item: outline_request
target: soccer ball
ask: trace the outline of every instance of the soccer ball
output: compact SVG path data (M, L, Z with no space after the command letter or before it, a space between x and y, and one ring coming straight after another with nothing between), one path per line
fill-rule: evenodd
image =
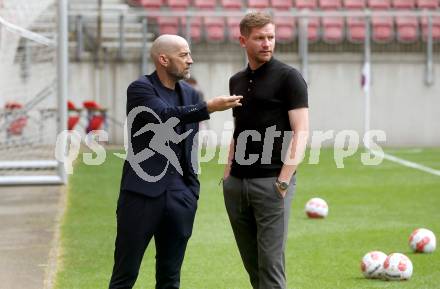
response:
M433 232L427 229L421 228L420 228L413 231L409 238L409 245L414 252L428 253L432 253L436 248L436 238Z
M320 198L312 198L306 203L305 207L305 211L308 217L311 218L325 218L328 214L328 206L325 200L324 200Z
M361 270L363 274L366 278L376 279L377 278L381 278L383 275L384 268L383 267L384 262L387 257L388 256L384 253L380 251L371 251L364 255L361 262Z
M386 280L408 280L412 276L413 270L413 266L411 260L406 256L400 253L393 253L386 257L383 267L384 267L384 276Z

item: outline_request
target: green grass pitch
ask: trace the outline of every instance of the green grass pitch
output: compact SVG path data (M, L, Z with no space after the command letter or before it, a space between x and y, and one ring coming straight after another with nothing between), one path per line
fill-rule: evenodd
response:
M308 154L298 173L296 194L293 201L286 254L288 289L326 289L411 288L417 289L440 288L440 249L432 254L415 254L409 251L408 237L415 228L422 227L429 228L440 237L440 177L412 169L387 161L378 166L365 166L361 164L360 153L345 159L345 168L337 169L333 158L333 149L321 150L319 165L307 165ZM120 180L122 160L108 152L106 162L100 166L87 166L79 161L69 183L67 205L61 228L61 249L55 289L88 289L107 288L112 266L115 232L115 209ZM212 161L202 165L201 191L193 234L189 243L182 271L181 289L251 289L241 262L224 207L222 191L219 182L224 167ZM411 280L403 282L392 282L364 279L360 271L360 260L365 253L372 250L381 250L386 253L399 252L406 254L413 262L414 272ZM393 155L440 170L440 149L389 150ZM154 242L151 242L145 255L136 289L154 289ZM321 197L329 203L329 216L322 220L308 220L304 213L304 205L311 197Z

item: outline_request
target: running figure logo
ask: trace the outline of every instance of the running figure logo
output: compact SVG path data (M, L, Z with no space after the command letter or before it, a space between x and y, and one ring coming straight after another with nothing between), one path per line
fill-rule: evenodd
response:
M151 109L147 107L139 106L130 111L128 118L127 129L129 134L131 134L132 125L135 118L140 112L147 112L153 115L160 123L148 123L133 135L133 137L139 136L148 131L153 131L153 136L149 144L149 147L144 148L142 151L135 155L133 151L130 135L128 138L128 147L127 160L135 171L137 175L147 182L155 182L161 179L165 174L170 163L171 163L180 174L183 175L183 171L180 165L179 160L174 151L169 147L170 142L177 144L186 138L192 131L191 129L180 135L173 129L181 121L175 117L169 118L166 122L162 122L159 116ZM162 173L156 176L152 176L145 172L139 164L157 153L162 155L168 160Z

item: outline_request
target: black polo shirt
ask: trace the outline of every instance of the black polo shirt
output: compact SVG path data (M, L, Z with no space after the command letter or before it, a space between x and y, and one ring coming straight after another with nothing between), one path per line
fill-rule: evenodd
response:
M233 115L235 119L234 141L236 154L232 162L231 175L241 178L274 177L278 175L283 164L284 156L281 155L284 132L291 132L288 114L289 110L308 107L307 85L300 73L295 69L273 58L254 71L248 67L231 77L229 83L230 95L243 95L242 106L233 109ZM253 155L251 159L255 159L254 154L258 154L258 160L252 164L235 159L238 151L243 151L243 141L239 149L237 138L242 133L249 136L240 139L246 140L244 160L250 160L248 156ZM280 136L273 139L273 145L268 141L264 142L266 130L272 126L276 131L280 132ZM266 149L265 157L269 147L271 151L268 157L262 158L263 149L264 145ZM254 131L253 138L248 135L249 131ZM255 136L255 130L261 137Z

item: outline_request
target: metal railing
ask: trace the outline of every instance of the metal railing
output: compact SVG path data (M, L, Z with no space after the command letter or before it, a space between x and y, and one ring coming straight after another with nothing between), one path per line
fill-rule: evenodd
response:
M71 9L69 13L72 28L71 42L75 42L74 48L76 60L81 60L87 43L90 50L96 49L92 41L99 42L103 49L114 52L115 58L123 61L129 49L141 58L141 66L144 73L148 60L148 50L151 42L157 34L156 24L152 24L147 19L156 19L160 17L174 17L185 18L186 25L181 33L191 44L191 27L190 20L194 17L242 17L247 11L233 11L219 10L209 11L188 9L183 11L164 10L152 11L136 8L132 8L124 4L120 5L103 6L102 10L94 9ZM270 9L266 11L277 17L293 17L298 20L299 32L297 38L293 41L298 47L298 53L301 60L302 72L306 80L308 73L308 56L310 44L308 40L308 19L319 17L356 17L363 18L366 26L370 27L372 17L414 17L421 18L426 17L428 21L428 35L426 41L426 70L425 81L427 85L433 84L433 65L434 43L432 36L433 30L432 17L440 17L440 11L436 10L353 10L322 11L318 10L303 10L291 9L287 11L277 11ZM102 22L100 39L96 41L98 25L96 20L99 16ZM372 46L366 40L357 45L364 45L364 53L367 48L371 55ZM371 32L367 37L371 41ZM423 42L422 37L419 37L419 42ZM368 43L368 48L365 47Z

